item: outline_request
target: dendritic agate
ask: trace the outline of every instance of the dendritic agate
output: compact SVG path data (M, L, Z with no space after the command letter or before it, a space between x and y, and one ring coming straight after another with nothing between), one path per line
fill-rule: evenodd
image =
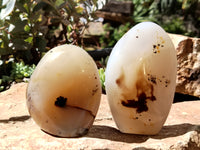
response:
M114 119L120 131L125 133L142 134L152 135L158 133L162 127L167 117L172 104L175 90L176 80L176 52L173 44L167 33L162 28L156 24L151 22L143 22L133 27L119 40L113 49L107 65L105 82L107 95L111 111Z
M63 137L77 137L86 134L92 125L94 120L100 103L101 93L101 88L98 71L96 65L91 57L82 49L76 46L70 45L63 45L52 49L42 58L31 77L27 90L27 105L29 112L31 116L34 120L40 127L44 131L53 135Z

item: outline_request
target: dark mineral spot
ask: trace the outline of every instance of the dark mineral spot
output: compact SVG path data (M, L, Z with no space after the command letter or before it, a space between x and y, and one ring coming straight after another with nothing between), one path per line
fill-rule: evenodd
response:
M142 113L144 111L148 111L148 108L146 104L146 101L140 101L130 100L126 100L128 101L123 101L121 102L123 106L135 108L138 108L136 109L137 113Z
M145 93L143 91L142 93L138 95L138 99L137 101L135 100L131 100L121 101L121 104L126 107L136 108L136 112L139 113L141 113L145 111L148 111L147 102L148 99L152 101L156 100L155 96L152 95L151 97L147 97Z
M152 84L151 84L143 78L146 78L142 75L144 75L142 68L141 66L141 68L138 72L138 78L136 82L136 88L137 90L136 97L132 99L128 99L125 95L121 100L121 104L126 107L133 108L135 108L137 113L141 113L147 111L148 111L147 101L149 100L153 101L157 99L156 98L153 93L154 92L154 88ZM149 74L148 74L150 78L149 78L152 83L156 84L156 78L153 76ZM118 79L124 80L124 78L123 76ZM122 85L121 87L123 87Z
M120 75L115 81L118 87L122 89L120 90L123 90L122 97L120 98L120 102L124 107L133 108L137 110L135 111L139 114L148 110L147 102L156 100L156 98L154 95L154 87L152 83L156 84L156 78L153 76L149 74L147 75L150 77L152 77L148 79L152 82L151 83L147 80L145 78L143 70L143 67L140 67L139 71L138 69L138 77L136 81L135 85L133 89L129 88L124 84L125 78L125 76L123 71L122 69L122 73ZM135 90L132 92L136 92L136 94L133 99L132 97L131 90ZM129 91L131 92L126 92Z
M57 98L55 102L55 106L60 107L65 107L67 100L67 98L65 98L61 96Z
M139 38L137 35L136 38Z
M94 79L97 79L97 77L95 73L94 75Z
M94 89L92 91L92 96L95 95L95 94L98 90L98 88Z
M169 80L165 80L165 87L169 87L168 86L170 82Z
M153 53L156 53L154 54L159 53L160 53L160 49L159 51L160 47L164 47L164 45L158 44L157 45L153 45Z
M149 78L148 76L148 80L154 84L157 84L156 79L156 77L148 74Z

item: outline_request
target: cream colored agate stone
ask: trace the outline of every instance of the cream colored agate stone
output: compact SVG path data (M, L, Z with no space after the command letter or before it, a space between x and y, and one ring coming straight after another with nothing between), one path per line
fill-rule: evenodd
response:
M107 96L112 114L116 124L120 131L126 133L153 135L158 133L161 129L169 113L173 100L176 82L176 52L173 44L167 33L162 28L156 24L151 22L145 22L138 24L129 30L116 44L113 49L107 64L105 83Z
M89 129L92 125L94 120L100 103L101 93L101 88L98 71L95 63L91 57L84 50L79 47L71 45L64 45L53 48L49 51L41 60L37 66L31 77L27 90L27 105L29 112L31 116L38 125L46 132L56 136L65 137L76 137L81 136L87 133Z

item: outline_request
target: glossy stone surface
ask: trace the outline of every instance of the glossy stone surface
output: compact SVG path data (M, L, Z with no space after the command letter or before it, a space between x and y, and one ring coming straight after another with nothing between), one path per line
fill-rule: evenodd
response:
M98 71L96 65L91 57L82 49L76 46L70 45L63 45L52 49L44 56L37 66L34 72L31 77L27 90L27 105L30 115L41 128L43 130L49 133L57 136L66 137L76 137L81 136L87 133L92 124L94 120L99 106L101 94L101 88Z
M173 100L176 83L176 51L170 38L166 32L159 26L154 23L148 22L144 22L135 26L126 33L117 43L113 49L107 64L105 86L106 84L106 90L112 114L117 126L121 132L128 133L152 135L158 133L162 127L167 117Z

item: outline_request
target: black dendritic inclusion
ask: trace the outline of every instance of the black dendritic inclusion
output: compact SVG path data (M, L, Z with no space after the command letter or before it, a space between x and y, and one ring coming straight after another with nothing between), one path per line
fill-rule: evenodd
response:
M147 103L147 99L150 99L152 101L156 100L156 97L152 95L153 96L147 97L145 93L140 93L142 94L138 95L138 101L134 100L121 101L121 104L124 106L129 107L136 108L136 112L139 113L141 113L145 111L148 111Z
M157 81L155 80L157 80L155 76L148 74L148 81L152 82L153 84L157 84Z
M141 68L138 72L138 78L135 85L137 90L136 93L136 97L133 99L128 98L132 95L130 95L127 93L126 92L128 88L123 84L125 79L125 76L123 71L122 69L122 74L116 79L116 83L118 86L120 88L125 92L121 94L123 96L119 99L121 99L121 104L126 107L131 108L135 108L137 113L141 114L140 113L148 111L148 108L147 101L155 101L156 99L156 98L153 93L154 93L154 86L152 85L157 83L156 81L156 77L148 75L148 76L152 78L150 78L148 79L154 84L150 84L152 83L150 83L143 78L145 78L144 75L142 67Z
M65 98L61 96L57 98L55 102L55 106L60 107L65 107L67 100L67 98Z

